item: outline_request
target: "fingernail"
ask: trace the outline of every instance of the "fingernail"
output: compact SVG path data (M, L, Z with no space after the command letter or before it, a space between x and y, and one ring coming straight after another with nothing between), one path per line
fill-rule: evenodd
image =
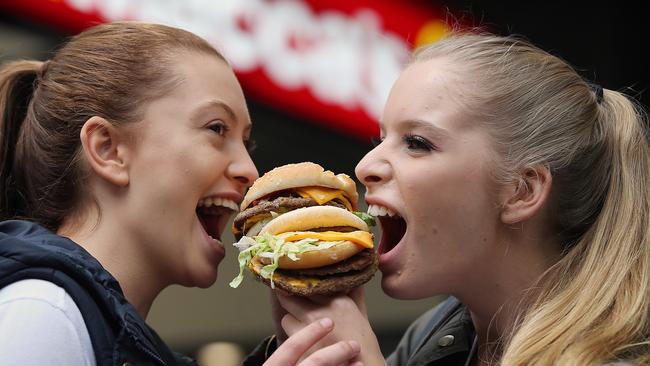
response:
M329 329L333 327L333 321L329 318L324 318L320 320L320 323L324 328Z
M352 348L352 350L356 353L360 352L360 346L358 342L354 341L348 341L348 345Z
M355 363L351 366L364 366L363 362L359 362L361 361Z

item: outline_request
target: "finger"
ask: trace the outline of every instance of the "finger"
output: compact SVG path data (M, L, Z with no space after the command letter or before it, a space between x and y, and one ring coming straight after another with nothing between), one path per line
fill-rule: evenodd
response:
M283 315L287 313L286 309L283 308L278 299L278 296L282 296L283 295L278 295L276 291L270 290L269 293L270 301L272 309L274 315L279 315L278 319L282 317Z
M282 328L286 334L290 336L296 333L306 326L298 320L293 316L291 314L287 314L282 318L281 323Z
M327 318L323 318L310 324L286 340L273 354L264 365L267 366L273 366L294 365L301 358L304 353L333 329L333 323L331 319Z
M315 308L314 304L310 301L306 299L296 296L285 296L278 293L277 298L281 306L288 312L300 319L302 315L313 310Z
M348 364L348 362L358 355L360 351L360 345L355 341L341 341L319 350L315 352L298 365L301 366L334 366L342 364ZM364 364L358 362L353 365Z
M282 307L277 298L276 292L272 290L269 290L269 294L272 313L272 317L275 325L276 331L276 337L278 344L283 343L288 337L284 330L282 329L281 325L281 320L286 313L287 315L287 311Z
M320 295L314 295L316 296L312 296L308 299L310 300L314 303L320 304L323 305L323 304L327 304L333 300L333 298L339 295L330 296Z

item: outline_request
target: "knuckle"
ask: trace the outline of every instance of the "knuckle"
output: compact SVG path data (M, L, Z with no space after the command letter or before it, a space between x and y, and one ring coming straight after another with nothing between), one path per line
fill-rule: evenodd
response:
M345 297L338 297L332 300L332 306L336 308L344 308L342 309L348 308L352 305L350 305L351 300L349 298Z
M288 315L284 315L281 319L281 324L284 328L290 321L290 315L286 314Z
M326 359L321 354L317 353L310 355L310 364L317 366L327 365Z
M348 343L349 342L341 341L339 342L338 342L336 346L340 349L340 351L346 354L350 354L353 353L353 349L352 348Z

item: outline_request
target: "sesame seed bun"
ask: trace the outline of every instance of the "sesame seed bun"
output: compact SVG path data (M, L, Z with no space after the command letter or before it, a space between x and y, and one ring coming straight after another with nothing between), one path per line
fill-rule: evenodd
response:
M329 170L325 171L320 165L310 162L301 162L303 163L289 164L271 170L255 181L248 191L244 199L241 204L241 211L245 210L252 202L274 192L300 187L317 186L332 188L342 190L349 199L355 211L358 207L358 195L355 182L346 174L335 174Z

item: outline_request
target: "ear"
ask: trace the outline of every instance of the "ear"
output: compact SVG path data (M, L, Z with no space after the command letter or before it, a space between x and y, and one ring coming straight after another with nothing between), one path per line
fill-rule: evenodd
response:
M528 220L538 214L547 201L551 191L552 183L552 176L547 166L536 166L523 171L519 180L506 187L502 209L500 217L502 222L506 224L513 224L522 222Z
M96 174L112 184L122 187L128 186L129 181L129 177L125 159L125 137L120 130L105 119L97 116L93 116L85 122L81 130L80 135L84 156L90 167Z

